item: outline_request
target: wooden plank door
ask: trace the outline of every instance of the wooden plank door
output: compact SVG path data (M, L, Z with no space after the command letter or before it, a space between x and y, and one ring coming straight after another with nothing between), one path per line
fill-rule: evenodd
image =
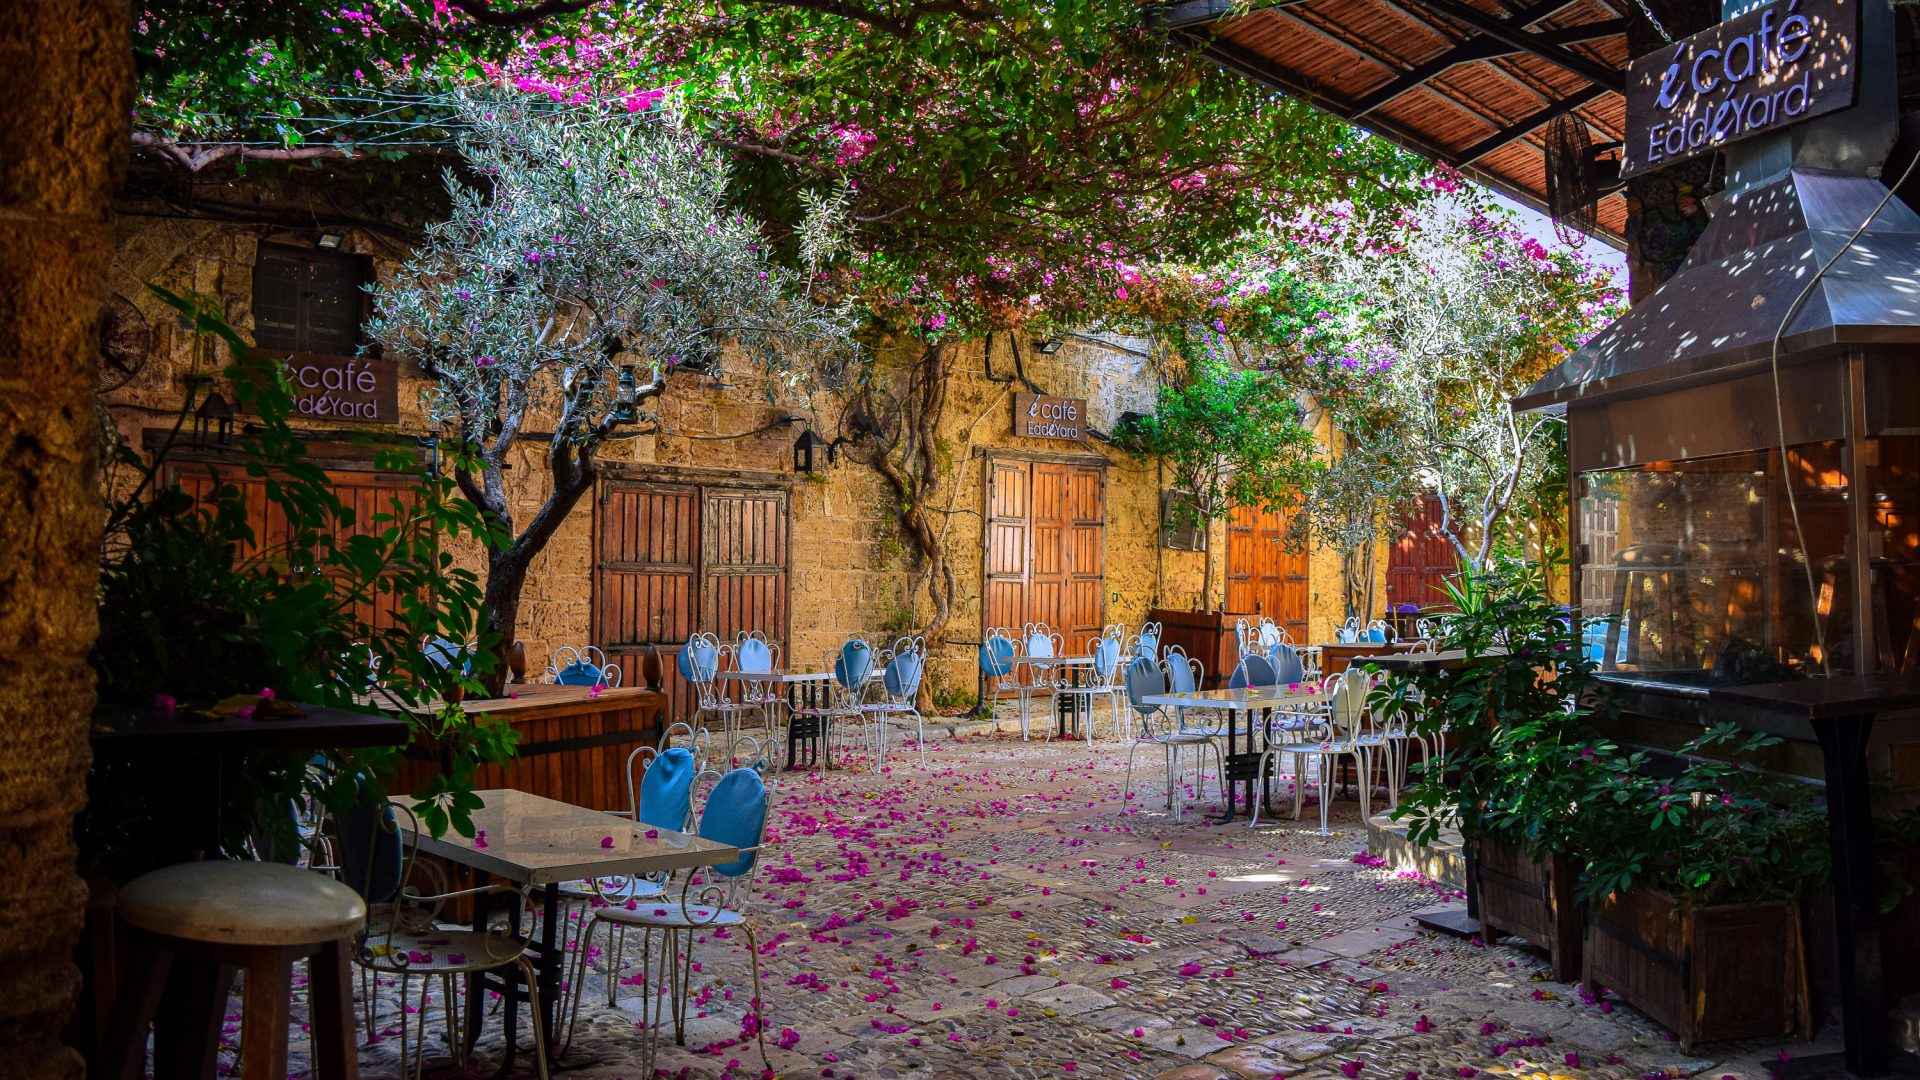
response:
M983 605L983 629L1003 627L1017 631L1028 622L1043 623L1060 634L1068 651L1078 651L1104 624L1104 472L1101 466L995 457L989 470L988 511L984 541L986 592Z
M770 639L787 645L787 606L788 520L786 492L776 490L707 489L702 512L702 601L701 628L728 642L744 631L760 630Z
M1307 553L1288 550L1285 541L1290 522L1287 514L1236 506L1228 522L1228 553L1227 610L1234 613L1264 615L1285 629L1296 643L1307 641L1308 585Z
M988 473L988 511L984 537L985 593L983 600L983 628L1006 628L1017 634L1028 620L1026 603L1029 564L1032 465L1028 461L994 458Z
M1422 498L1420 506L1390 551L1387 578L1387 599L1390 613L1394 605L1412 604L1422 610L1450 606L1444 584L1455 571L1456 562L1452 548L1437 530L1442 517L1439 498L1429 495Z
M680 719L690 710L689 691L674 666L677 653L698 626L698 573L701 542L699 492L692 486L602 481L596 525L596 563L592 610L593 641L622 669L622 685L643 685L641 658L650 646L661 650L663 686L669 697L668 715ZM540 666L539 658L530 658L530 666Z

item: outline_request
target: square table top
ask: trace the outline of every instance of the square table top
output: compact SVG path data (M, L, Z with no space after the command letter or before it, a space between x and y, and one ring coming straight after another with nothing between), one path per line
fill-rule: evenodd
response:
M180 712L168 718L133 711L101 713L94 718L92 738L96 753L104 757L143 757L216 756L288 751L311 751L336 748L403 745L411 738L407 722L387 716L301 703L302 716L261 719L228 716L210 720L197 719Z
M418 849L520 884L551 884L583 878L650 873L727 863L739 857L738 849L687 833L647 829L621 817L515 790L489 789L476 792L486 805L472 814L477 838L470 839L451 833L436 839L423 832L417 833ZM401 828L410 828L412 816L400 815Z
M721 679L751 682L776 683L790 683L830 681L836 678L831 671L812 672L789 669L774 669L766 671L751 671L729 670L716 672L716 676Z
M1297 691L1288 689L1287 685L1233 689L1227 688L1143 696L1142 700L1145 704L1181 708L1218 708L1234 710L1319 704L1330 700L1330 695L1307 692L1304 688Z
M1894 674L1842 675L1813 677L1794 681L1731 687L1714 687L1708 699L1714 704L1727 703L1796 716L1812 721L1844 716L1887 712L1920 706L1920 677Z

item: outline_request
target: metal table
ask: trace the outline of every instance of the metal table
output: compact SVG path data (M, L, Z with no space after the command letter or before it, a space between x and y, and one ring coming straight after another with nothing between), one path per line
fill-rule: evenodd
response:
M1095 657L1088 655L1063 655L1050 657L1016 656L1012 662L1037 670L1028 681L1034 685L1041 685L1040 681L1053 668L1061 668L1070 686L1079 686L1084 670L1090 671L1095 666ZM1062 695L1054 694L1057 733L1062 738L1079 736L1084 703L1084 721L1091 726L1091 696L1082 694Z
M776 685L782 688L782 701L787 711L787 769L795 768L798 747L803 742L810 744L806 764L809 768L818 760L824 747L826 769L832 770L830 738L832 684L836 678L832 672L811 672L788 669L771 669L766 671L722 671L717 673L718 678L750 685L759 684Z
M1274 709L1318 705L1328 700L1327 695L1310 692L1304 689L1295 690L1285 686L1208 690L1144 696L1143 703L1176 709L1182 728L1185 724L1185 711L1190 708L1227 710L1226 745L1223 757L1226 773L1226 810L1220 821L1232 821L1237 809L1236 786L1246 787L1246 805L1251 816L1257 787L1263 805L1269 813L1274 812L1260 767L1261 750L1255 747L1255 713L1259 712L1263 721ZM1236 717L1245 716L1245 749L1236 750Z
M577 879L639 875L727 863L739 857L739 850L687 833L644 829L623 818L514 790L490 789L477 792L486 805L472 814L475 829L486 831L486 847L453 833L437 838L416 832L418 850L473 869L479 877L497 877L522 886L553 885ZM527 943L539 982L541 1014L534 1019L544 1027L550 1054L557 1044L554 1031L564 960L560 936L559 889L545 888L539 940L521 936L519 895L507 910L511 934ZM484 991L494 990L509 1003L502 1016L505 1041L501 1075L510 1071L517 1051L518 1002L528 999L513 965L467 977L467 1040L470 1047L477 1040L486 1014ZM486 931L493 908L482 897L474 905L473 930ZM411 830L412 815L401 814L401 827Z

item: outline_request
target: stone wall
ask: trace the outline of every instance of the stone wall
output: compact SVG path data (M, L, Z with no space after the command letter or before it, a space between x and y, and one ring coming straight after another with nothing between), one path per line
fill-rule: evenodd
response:
M815 476L795 473L791 455L798 428L779 420L799 415L827 438L839 430L839 405L832 396L768 398L764 384L742 360L726 372L727 390L703 376L683 376L655 403L664 432L612 442L599 455L611 474L635 470L666 479L674 468L735 470L769 479L790 491L789 656L811 667L853 631L884 638L923 624L929 613L923 588L914 589L895 499L877 473L846 458ZM937 510L944 522L943 543L959 583L946 647L929 667L935 687L955 697L972 694L976 685L974 651L980 635L987 453L1072 454L1106 466L1105 621L1137 626L1153 607L1196 607L1206 558L1214 560L1215 600L1224 595L1226 529L1216 524L1206 553L1163 550L1159 543L1160 468L1120 452L1097 436L1078 444L1013 435L1013 342L1003 333L991 345L979 340L952 346L947 404L936 434L945 470ZM223 348L196 344L143 283L218 297L235 328L251 333L253 264L261 242L312 244L314 235L263 226L123 215L110 288L143 310L152 329L152 361L130 384L108 395L110 423L137 446L143 430L171 423L192 373L215 371L229 361ZM1050 394L1087 399L1091 431L1111 432L1123 411L1151 409L1158 377L1141 341L1074 334L1053 355L1041 355L1024 336L1018 342L1024 375L1033 387ZM531 567L522 603L519 636L537 666L559 645L589 642L592 628L595 497L579 504ZM508 479L517 521L532 515L551 488L541 441L529 439L514 447ZM1311 634L1323 640L1342 616L1338 559L1318 551L1311 558ZM375 232L346 229L341 250L368 256L377 275L389 272L406 251L399 242ZM398 432L421 434L429 429L418 400L427 380L402 370ZM882 352L881 370L898 370L913 351ZM478 569L482 553L467 549L456 556ZM357 426L333 420L332 430Z

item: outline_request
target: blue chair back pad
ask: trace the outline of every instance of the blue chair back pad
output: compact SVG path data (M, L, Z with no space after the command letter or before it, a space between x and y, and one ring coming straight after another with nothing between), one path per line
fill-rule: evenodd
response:
M1364 641L1371 643L1385 643L1386 639L1386 635L1384 630L1378 627L1369 629L1365 632Z
M836 681L844 688L850 690L857 689L866 679L871 669L872 657L871 647L861 640L844 644L835 663L834 672Z
M737 652L737 662L740 670L744 672L768 672L772 670L773 664L772 651L768 643L757 638L744 638L739 644Z
M1027 642L1027 655L1033 657L1049 657L1053 655L1053 649L1050 637L1042 634L1030 635Z
M1275 673L1277 684L1294 684L1304 681L1304 666L1296 649L1283 642L1274 646L1269 658Z
M897 699L906 699L915 696L922 675L924 664L924 657L918 651L907 651L896 656L888 665L883 674L883 686L888 694Z
M1141 655L1157 656L1159 643L1157 635L1150 633L1142 633L1137 640L1137 648Z
M1175 654L1168 658L1171 690L1177 693L1189 693L1198 690L1193 668L1189 659L1183 655Z
M1160 695L1167 692L1166 675L1153 659L1143 656L1135 659L1127 668L1125 684L1130 704L1141 713L1156 713L1160 706L1145 704L1142 699L1147 696Z
M979 657L980 670L991 677L1002 677L1008 675L1011 671L1017 651L1014 642L1003 636L995 635L982 644Z
M1244 689L1250 687L1264 687L1277 685L1278 681L1272 665L1265 657L1254 652L1244 656L1228 682L1231 689Z
M395 825L395 812L390 805L363 801L339 817L341 880L359 893L368 904L386 903L394 898L401 889L404 853Z
M1111 678L1118 663L1121 646L1119 640L1109 637L1102 637L1092 651L1096 673L1103 679Z
M696 772L691 752L685 747L672 747L655 757L642 779L638 812L639 823L652 828L684 831L690 818L692 790Z
M603 672L600 668L584 661L576 661L561 669L556 676L556 683L565 686L593 686L600 684Z
M760 775L752 769L740 768L731 771L721 778L709 794L701 815L698 834L703 838L741 849L757 847L762 840L768 807L767 793ZM751 871L756 857L754 853L747 853L732 862L711 867L712 871L724 877L737 877Z

